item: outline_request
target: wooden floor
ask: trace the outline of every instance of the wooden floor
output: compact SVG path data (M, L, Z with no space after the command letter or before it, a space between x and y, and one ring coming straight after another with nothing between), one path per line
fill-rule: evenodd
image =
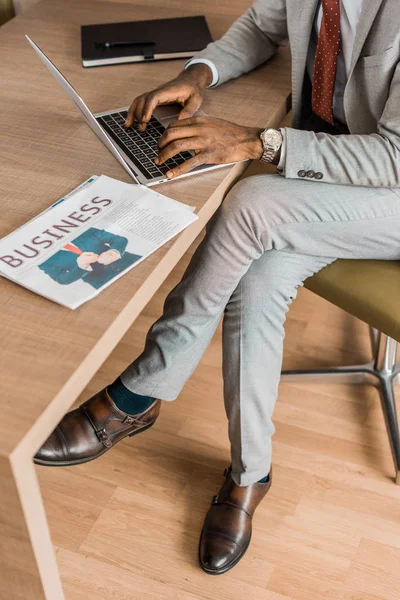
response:
M195 373L176 402L164 403L160 418L151 430L119 445L98 461L69 469L38 468L67 600L204 600L398 600L400 595L400 489L392 482L392 464L376 390L372 388L326 384L282 384L275 415L276 433L274 440L274 481L272 490L255 515L252 544L242 562L225 576L209 577L197 565L197 545L204 515L222 481L222 471L229 463L227 426L223 405L221 379L221 334L219 330ZM284 367L354 363L369 359L367 327L302 288L288 316ZM85 391L82 401L109 382L140 352L148 327L160 313L166 292L177 282L188 259L183 260Z

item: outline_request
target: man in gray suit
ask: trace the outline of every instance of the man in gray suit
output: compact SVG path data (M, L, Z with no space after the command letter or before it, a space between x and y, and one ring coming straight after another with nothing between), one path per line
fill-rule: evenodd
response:
M272 417L280 377L285 315L303 281L338 258L400 260L400 12L397 0L257 0L220 41L210 44L176 79L135 99L128 114L127 127L136 119L143 131L156 105L179 100L184 105L180 120L169 128L160 143L159 164L182 150L195 149L197 155L169 174L170 178L201 163L219 163L251 158L277 164L278 174L251 177L233 187L213 221L180 284L169 294L162 317L149 331L144 352L110 386L65 417L35 458L40 465L77 464L98 457L126 436L141 432L156 421L162 400L174 401L197 365L220 320L224 315L223 364L225 404L229 421L232 461L221 489L207 513L200 541L200 565L209 574L224 573L238 563L250 543L252 515L271 485L271 437L274 432ZM262 131L207 117L191 118L202 102L204 89L248 72L269 59L289 39L293 58L293 127Z

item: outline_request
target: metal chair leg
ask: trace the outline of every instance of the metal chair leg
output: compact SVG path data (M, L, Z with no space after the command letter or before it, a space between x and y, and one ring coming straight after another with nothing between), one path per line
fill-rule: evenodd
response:
M394 389L394 385L400 377L400 366L396 362L398 345L396 341L375 329L370 328L373 359L367 364L344 367L338 367L319 369L297 370L288 370L282 371L281 381L301 381L305 379L339 382L356 383L367 383L375 385L379 390L382 408L396 472L396 483L400 486L400 434Z
M374 362L374 368L376 373L380 380L379 390L380 394L382 408L396 471L396 483L400 486L400 435L396 402L394 391L394 380L399 373L396 361L398 345L396 341L381 333Z

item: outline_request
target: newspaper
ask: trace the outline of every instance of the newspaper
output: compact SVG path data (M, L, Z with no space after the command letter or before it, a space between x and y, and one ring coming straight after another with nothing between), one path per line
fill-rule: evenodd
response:
M59 200L39 215L0 241L0 273L5 277L34 292L71 309L75 309L96 295L196 220L192 207L173 200L143 186L123 183L103 175L99 177L94 176L63 198Z

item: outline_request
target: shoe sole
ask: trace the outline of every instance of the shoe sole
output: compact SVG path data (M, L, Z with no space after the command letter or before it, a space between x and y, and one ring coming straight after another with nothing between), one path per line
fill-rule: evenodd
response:
M230 570L238 564L245 554L250 544L251 538L251 534L248 541L241 554L231 563L222 569L218 570L207 569L202 563L199 553L199 561L201 569L207 574L217 576L215 575L220 575L224 574ZM201 538L200 543L201 545Z
M129 434L124 435L116 444L109 448L105 448L105 450L96 456L94 457L82 459L71 461L48 461L34 458L33 461L36 465L44 466L57 467L75 466L84 464L95 460L103 455L124 439L128 437L132 437L148 429L153 426L156 420L153 421Z

